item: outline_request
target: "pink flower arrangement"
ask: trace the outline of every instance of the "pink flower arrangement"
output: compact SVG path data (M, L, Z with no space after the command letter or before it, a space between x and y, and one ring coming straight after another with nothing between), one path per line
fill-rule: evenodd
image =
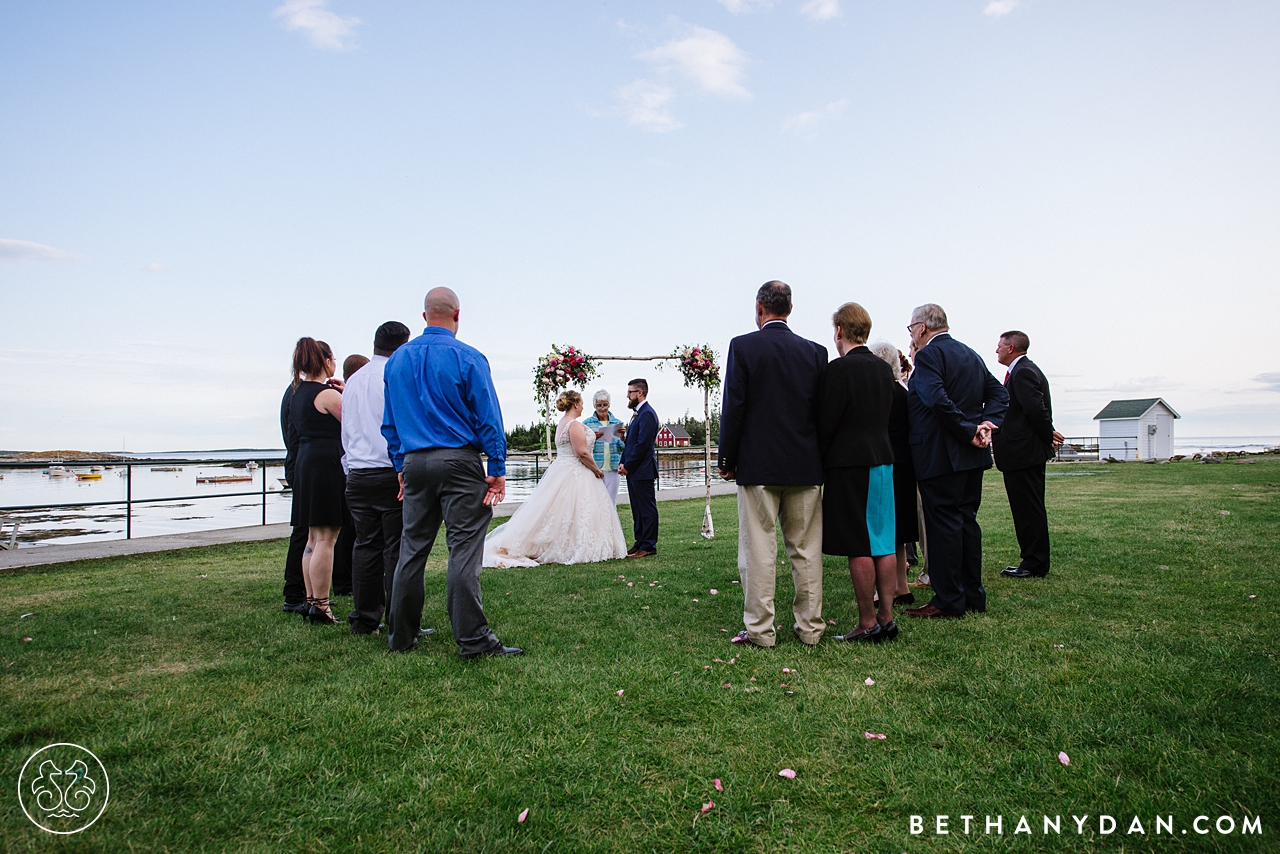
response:
M573 386L583 387L598 375L598 362L576 347L565 345L554 345L550 353L539 360L534 372L534 386L536 399L545 407L548 400L567 388Z
M721 384L720 367L716 364L714 351L708 345L691 345L676 350L671 355L677 362L686 387L696 387L711 390L717 388Z

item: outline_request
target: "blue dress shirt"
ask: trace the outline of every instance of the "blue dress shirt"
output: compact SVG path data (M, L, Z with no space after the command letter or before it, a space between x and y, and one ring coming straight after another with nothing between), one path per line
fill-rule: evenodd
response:
M478 350L460 341L446 328L428 326L422 335L396 350L384 368L385 406L382 433L387 440L390 457L396 470L401 472L405 453L434 448L475 448L488 455L488 475L505 476L506 446L501 413L487 360Z

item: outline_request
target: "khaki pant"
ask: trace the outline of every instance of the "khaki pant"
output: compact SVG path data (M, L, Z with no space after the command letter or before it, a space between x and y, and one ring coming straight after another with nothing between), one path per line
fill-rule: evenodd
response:
M793 607L794 631L803 643L816 644L826 628L822 616L822 507L820 486L792 486L738 485L739 536L739 569L744 598L744 623L751 641L763 647L775 646L775 593L777 570L777 546L776 523L781 520L783 537L791 562L795 593Z

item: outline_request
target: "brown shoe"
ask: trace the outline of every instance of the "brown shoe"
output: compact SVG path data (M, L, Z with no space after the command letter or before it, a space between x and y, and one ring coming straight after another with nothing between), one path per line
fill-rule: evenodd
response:
M656 555L656 551L640 549L627 555L628 558L639 558Z
M944 618L959 619L963 617L963 613L959 614L954 614L939 609L931 604L927 604L922 607L908 610L906 612L907 616L918 618Z

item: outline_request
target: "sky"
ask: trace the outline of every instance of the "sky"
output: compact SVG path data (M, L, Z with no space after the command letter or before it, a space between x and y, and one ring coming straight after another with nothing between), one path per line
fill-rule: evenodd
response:
M0 448L144 451L281 447L277 411L298 337L326 339L338 354L370 353L374 328L393 318L420 332L423 295L437 284L454 288L462 302L460 337L488 355L508 427L537 419L531 369L552 344L571 344L600 355L653 355L704 342L722 354L733 336L754 330L754 291L771 278L794 287L793 329L833 350L830 315L844 301L859 301L873 316L872 337L906 349L911 308L932 301L947 310L953 336L979 351L1000 378L993 351L1001 331L1023 329L1052 386L1057 427L1069 436L1097 435L1092 416L1113 398L1164 397L1181 415L1178 436L1280 435L1280 356L1269 328L1280 307L1280 11L1276 2L1094 2L1090 0L687 0L683 2L432 3L325 0L0 3ZM620 404L628 378L645 375L661 417L702 412L701 393L683 388L675 369L607 362L600 381Z

